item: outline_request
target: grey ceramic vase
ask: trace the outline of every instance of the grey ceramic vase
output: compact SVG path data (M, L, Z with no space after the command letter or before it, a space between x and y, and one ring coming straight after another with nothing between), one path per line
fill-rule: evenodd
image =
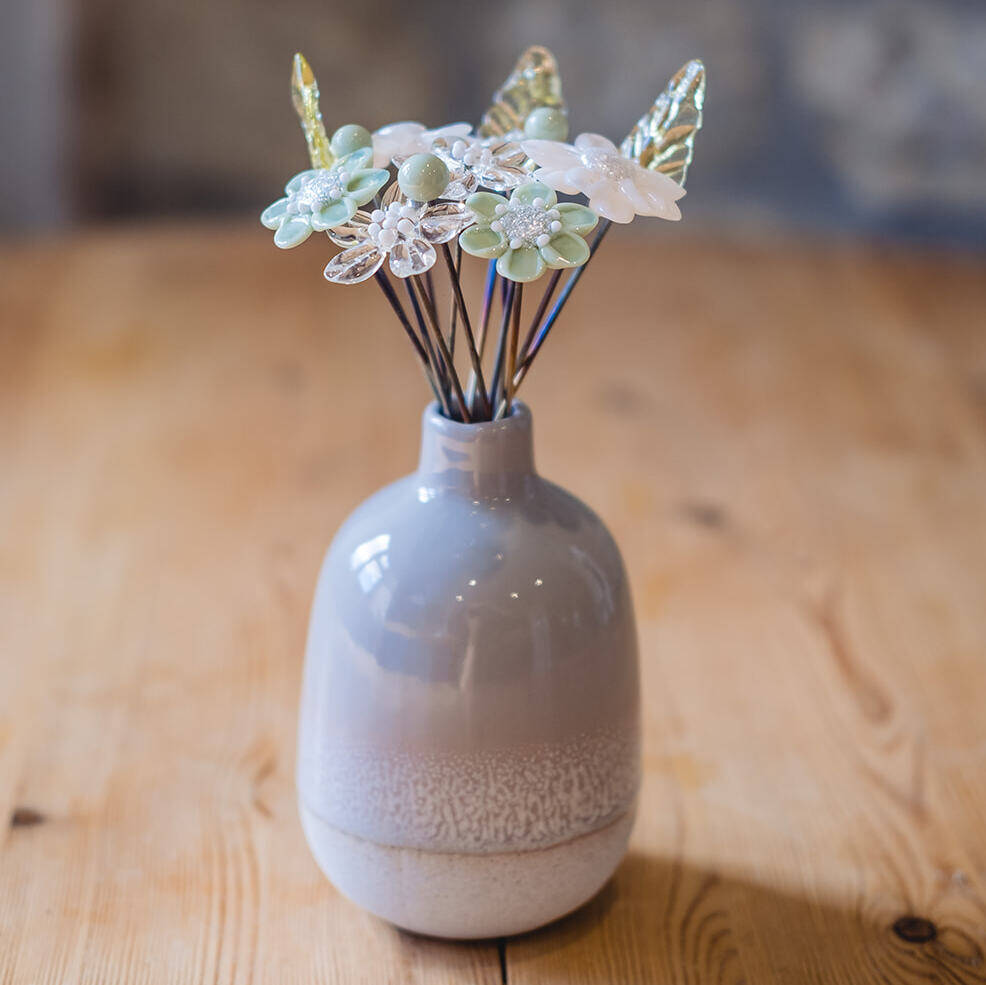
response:
M379 916L411 931L449 938L497 937L533 929L578 908L604 885L626 852L640 777L639 704L636 634L629 587L619 551L601 520L578 499L538 475L534 468L531 415L520 403L507 420L467 425L445 419L433 405L424 413L419 470L369 497L342 525L324 560L311 616L301 708L298 778L301 817L310 847L324 873L342 893Z

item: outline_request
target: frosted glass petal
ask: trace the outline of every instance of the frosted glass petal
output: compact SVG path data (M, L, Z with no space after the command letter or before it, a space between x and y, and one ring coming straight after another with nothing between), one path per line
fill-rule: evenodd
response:
M599 215L618 223L630 223L636 214L631 202L614 186L607 184L598 189L590 199L589 206Z
M521 147L528 157L540 166L554 170L564 170L580 163L580 157L578 153L571 145L551 140L532 139L521 142Z
M544 167L536 169L532 176L535 180L547 185L556 191L568 194L577 194L580 190L570 179L568 171Z
M592 149L596 149L618 154L619 152L614 143L602 135L590 133L583 133L578 136L574 142L575 147L580 150Z

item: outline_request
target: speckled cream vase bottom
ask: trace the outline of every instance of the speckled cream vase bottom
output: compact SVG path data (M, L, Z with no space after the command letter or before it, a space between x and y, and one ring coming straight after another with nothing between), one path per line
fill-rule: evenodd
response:
M300 805L302 822L310 848L323 872L342 893L358 904L402 928L432 936L463 939L507 936L536 928L568 914L593 897L611 876L625 853L635 814L632 809L601 829L543 849L483 854L434 852L383 845L342 832Z

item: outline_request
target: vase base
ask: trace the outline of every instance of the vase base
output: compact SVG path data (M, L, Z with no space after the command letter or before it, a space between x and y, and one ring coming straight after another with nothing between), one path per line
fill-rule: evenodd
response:
M430 936L457 939L476 939L509 936L535 929L568 914L593 897L609 879L625 854L636 811L631 809L601 829L543 849L485 854L445 853L383 845L340 831L300 805L301 819L308 843L322 871L340 892L364 908L403 929Z

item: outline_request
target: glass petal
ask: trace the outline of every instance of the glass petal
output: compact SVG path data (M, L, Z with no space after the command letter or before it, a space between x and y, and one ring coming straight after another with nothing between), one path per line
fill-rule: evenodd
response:
M575 203L566 202L556 206L560 215L563 228L567 231L583 236L590 232L598 224L598 216L588 207Z
M441 194L440 198L461 201L474 193L479 186L479 180L472 172L463 170L461 174L454 174L452 179Z
M423 273L435 264L437 256L433 246L424 239L416 237L400 239L390 252L390 269L398 277L404 278L414 275Z
M452 239L475 220L473 213L460 202L439 202L426 208L418 225L421 233L430 243L444 243Z
M466 205L477 217L481 221L488 223L492 222L496 217L496 207L500 205L507 206L507 200L503 196L489 192L480 191L470 196L466 201Z
M495 231L486 226L475 226L462 233L459 239L459 243L464 251L471 255L486 259L492 259L500 256L507 250L507 243L503 234Z
M330 260L324 270L324 277L333 283L354 284L367 280L380 268L384 261L385 255L372 243L368 242L345 250Z
M570 180L569 172L547 168L539 168L532 173L534 179L547 185L556 191L568 194L577 194L581 190Z
M356 212L356 204L349 195L329 203L312 213L309 221L313 230L319 232L325 231L333 227L348 222Z
M532 181L514 190L511 196L511 202L530 206L536 198L541 198L544 202L546 208L553 208L557 202L557 197L554 191L548 186L536 181Z
M361 170L370 166L373 156L373 151L372 147L363 147L338 160L333 167L342 170L346 170L351 172Z
M262 213L260 219L261 224L267 228L272 230L277 229L286 213L288 198L284 197L276 201L266 208Z
M622 193L616 184L607 183L597 187L590 197L589 206L599 215L618 223L630 223L636 214L631 202Z
M602 135L591 133L583 133L576 138L574 145L578 150L593 149L597 149L616 153L620 153L612 141Z
M280 248L285 249L294 247L305 241L311 235L312 230L307 218L293 217L287 219L281 223L274 235L274 244Z
M371 201L380 189L385 185L389 178L389 172L384 169L364 169L356 172L346 187L346 191L353 199L358 206L362 206Z
M317 173L317 169L310 169L301 172L292 177L285 187L285 191L289 193L297 191L301 186L304 179Z
M590 257L590 249L586 241L577 235L563 231L553 236L550 242L545 246L540 248L541 254L547 264L554 269L582 266Z
M533 139L521 141L521 147L528 157L540 166L556 170L564 170L580 163L580 157L575 148L568 144L549 140Z
M535 280L543 274L546 268L544 260L537 249L533 247L523 247L519 249L509 249L497 260L496 269L501 276L513 281L525 283Z
M399 202L403 204L407 202L407 199L402 192L400 188L399 183L395 180L387 189L382 199L381 209L386 210L392 202Z
M498 191L508 191L528 182L531 176L528 170L522 165L495 165L477 171L480 182L483 186Z
M353 215L349 221L329 229L328 236L336 244L344 248L352 247L367 240L369 235L367 228L371 221L370 213L360 210Z

